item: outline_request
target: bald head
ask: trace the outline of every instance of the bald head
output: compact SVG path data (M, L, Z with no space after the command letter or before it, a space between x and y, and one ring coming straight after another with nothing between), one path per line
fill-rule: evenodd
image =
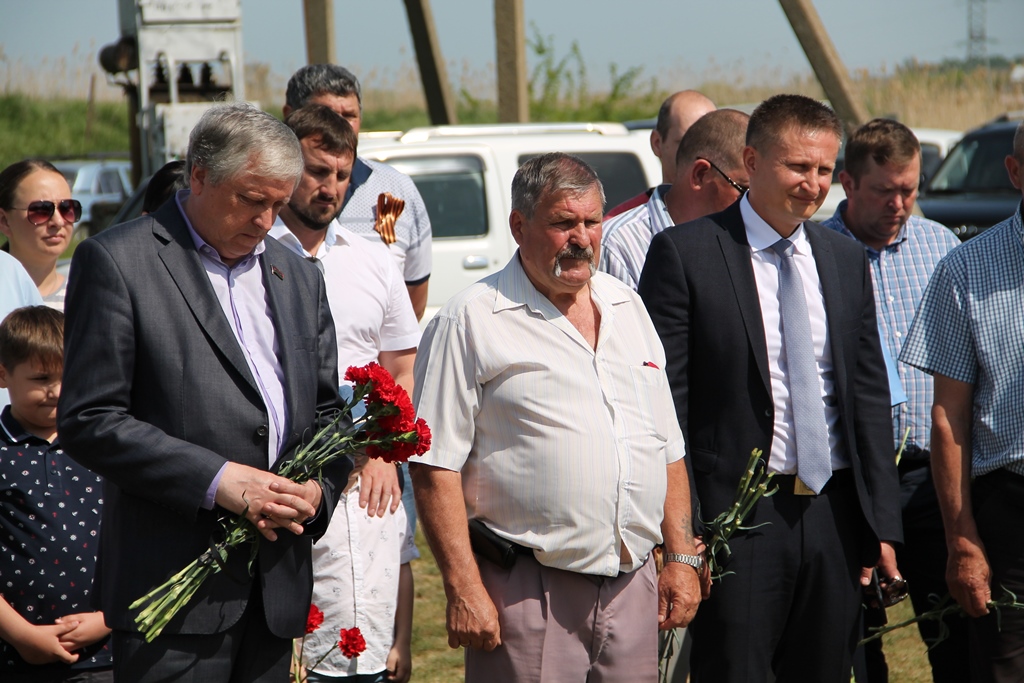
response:
M742 159L749 116L737 110L722 109L708 113L692 125L683 137L677 151L675 180L666 198L666 205L673 220L683 222L723 210L736 201L749 181Z
M716 110L714 103L704 95L694 90L685 90L673 94L664 101L659 111L655 129L651 134L651 149L661 161L663 176L663 183L671 183L675 176L675 160L680 140L690 127L705 114Z

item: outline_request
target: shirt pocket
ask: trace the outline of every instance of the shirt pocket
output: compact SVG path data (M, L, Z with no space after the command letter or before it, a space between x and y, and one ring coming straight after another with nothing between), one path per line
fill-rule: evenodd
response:
M667 442L672 421L676 419L674 408L667 385L667 377L660 369L648 366L631 366L630 369L641 421L647 434L652 435Z

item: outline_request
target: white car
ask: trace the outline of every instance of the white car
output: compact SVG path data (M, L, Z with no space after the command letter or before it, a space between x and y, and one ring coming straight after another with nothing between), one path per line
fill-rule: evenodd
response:
M413 179L425 202L433 230L432 265L425 322L456 293L485 276L504 267L517 248L508 226L512 179L519 166L533 156L555 151L578 155L593 167L603 182L607 209L661 182L660 162L650 150L648 131L632 132L618 123L565 123L561 124L509 124L444 126L413 129L405 133L370 133L360 135L358 155L388 163Z

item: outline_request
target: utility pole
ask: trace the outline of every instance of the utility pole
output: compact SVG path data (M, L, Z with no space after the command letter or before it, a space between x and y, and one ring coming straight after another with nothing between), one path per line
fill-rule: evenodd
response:
M782 7L807 57L833 108L849 132L867 121L867 113L861 102L854 95L852 86L847 72L814 7L812 0L779 0Z
M457 124L457 115L436 31L429 0L404 0L429 114L432 124L436 125Z
M498 122L529 122L529 104L527 86L523 0L494 0L497 56Z
M334 63L335 59L335 46L333 0L303 0L307 60L307 64Z
M967 57L968 62L975 64L987 63L986 0L968 0L967 4L968 14L968 34Z

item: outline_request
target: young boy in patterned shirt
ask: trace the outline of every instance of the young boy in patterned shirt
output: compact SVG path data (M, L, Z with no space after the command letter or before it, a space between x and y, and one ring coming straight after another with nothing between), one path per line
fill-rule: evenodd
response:
M10 404L0 414L0 679L7 683L103 683L113 681L108 629L100 612L90 610L102 501L102 483L99 477L64 455L57 441L56 414L63 362L63 313L42 305L15 309L0 324L0 386L9 390Z

